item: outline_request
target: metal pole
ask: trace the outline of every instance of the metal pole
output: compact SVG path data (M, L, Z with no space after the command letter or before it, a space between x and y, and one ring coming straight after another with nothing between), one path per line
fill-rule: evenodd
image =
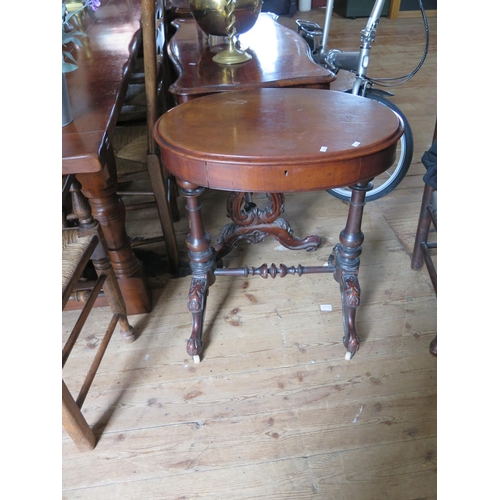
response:
M322 55L326 51L328 35L329 35L331 20L334 2L334 0L327 0L325 20L325 25L324 23L322 41L320 52Z

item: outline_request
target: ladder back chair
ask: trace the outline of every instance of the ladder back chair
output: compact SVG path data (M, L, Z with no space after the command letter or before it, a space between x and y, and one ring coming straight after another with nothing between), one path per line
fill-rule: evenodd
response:
M171 272L175 273L179 267L179 257L173 222L179 220L176 198L177 194L174 180L161 165L157 147L152 134L152 130L158 116L168 109L168 88L169 74L168 61L165 55L165 15L163 2L159 0L142 0L142 45L143 57L138 59L135 72L131 79L125 104L111 139L115 153L118 177L121 185L117 194L123 198L128 196L141 197L153 197L153 201L126 203L126 210L135 210L153 207L157 208L163 236L147 238L138 237L132 241L132 247L165 241ZM137 190L125 188L127 179L132 179L136 173L147 171L151 190ZM126 109L132 104L132 119L128 120ZM142 107L145 113L138 121L136 111Z
M96 437L82 413L81 409L85 400L115 329L119 323L123 341L129 343L134 341L136 337L132 326L129 324L123 299L112 267L108 255L98 222L92 218L90 207L80 190L81 186L74 178L70 178L63 188L63 195L70 193L73 204L73 212L78 219L79 227L62 227L62 306L63 310L90 260L96 271L98 278L73 328L62 349L62 368L64 368L88 318L99 293L103 288L106 299L111 310L112 316L77 397L73 397L63 378L62 383L62 420L63 426L78 448L82 451L94 449L96 442Z
M437 296L437 273L433 258L432 250L437 250L437 241L434 237L431 242L430 236L433 232L437 237L437 140L434 141L430 149L423 154L422 161L427 170L423 178L424 184L424 188L411 263L412 270L421 270L425 263L434 290ZM431 342L429 349L432 354L437 356L437 335Z

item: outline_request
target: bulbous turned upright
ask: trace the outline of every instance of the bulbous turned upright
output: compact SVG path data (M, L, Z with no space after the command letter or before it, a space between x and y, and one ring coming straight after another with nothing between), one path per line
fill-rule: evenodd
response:
M202 31L208 35L221 36L227 36L227 0L188 0L192 14ZM262 8L262 0L235 0L234 4L235 28L236 33L241 34L250 30L255 24Z

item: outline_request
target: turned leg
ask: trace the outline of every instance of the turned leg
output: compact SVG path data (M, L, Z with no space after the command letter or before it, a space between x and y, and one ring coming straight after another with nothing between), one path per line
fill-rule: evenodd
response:
M358 274L360 262L361 247L364 237L361 231L361 224L366 192L371 188L371 183L359 183L351 187L352 193L347 220L345 228L340 232L339 242L334 249L334 253L331 258L335 258L335 267L334 278L340 285L344 331L343 343L346 349L346 359L350 360L359 348L359 340L355 327L355 319L356 309L359 305L361 294L358 279Z
M69 189L71 195L73 211L79 222L79 228L80 234L98 234L99 242L93 253L91 258L97 274L106 276L103 287L108 304L113 313L118 316L118 321L120 325L123 340L128 343L133 342L136 338L133 328L128 321L125 304L114 272L112 267L106 250L106 246L100 226L92 216L90 206L88 201L83 195L81 191L81 184L75 179Z
M188 301L188 308L192 315L193 323L191 336L187 344L187 354L192 356L195 363L199 363L202 346L203 325L209 288L215 281L214 269L215 269L214 251L210 244L210 235L206 232L203 224L199 197L206 189L184 181L178 180L179 194L185 198L190 227L190 232L186 241L192 274L192 278Z
M90 203L93 217L99 221L104 238L109 251L109 256L125 302L127 314L131 315L150 312L152 306L151 291L141 264L133 253L128 235L125 228L125 209L122 201L116 193L117 189L116 169L114 163L114 157L110 148L105 146L101 154L105 168L97 173L76 175L81 184L83 193Z

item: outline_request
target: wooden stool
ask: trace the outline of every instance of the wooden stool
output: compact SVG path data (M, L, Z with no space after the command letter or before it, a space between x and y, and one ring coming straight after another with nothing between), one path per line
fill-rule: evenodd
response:
M369 99L333 91L283 88L229 92L210 95L180 105L162 116L155 125L154 136L160 147L164 164L177 179L180 195L185 198L190 222L190 232L187 241L192 277L187 306L193 317L193 330L187 346L187 353L198 363L202 348L203 319L209 287L214 283L216 276L227 275L274 277L290 274L331 273L340 286L344 324L344 342L347 360L359 349L359 339L355 330L355 311L360 302L358 275L363 238L361 223L366 191L370 189L370 181L389 167L395 158L396 144L404 129L402 122L390 109ZM241 240L257 243L270 234L287 248L315 250L321 242L318 236L296 239L287 223L279 217L284 203L283 193L322 190L349 185L353 190L346 225L330 257L328 266L290 267L279 265L225 269L220 267L220 260ZM224 227L214 246L210 245L210 237L204 227L199 198L206 188L230 191L228 202L228 216L234 221ZM269 193L270 205L262 211L250 200L253 192Z

